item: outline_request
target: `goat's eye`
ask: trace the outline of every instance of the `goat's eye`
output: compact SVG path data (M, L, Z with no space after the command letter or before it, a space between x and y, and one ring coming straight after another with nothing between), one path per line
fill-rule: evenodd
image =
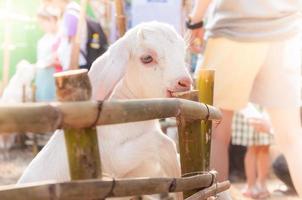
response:
M154 62L153 61L153 57L150 55L145 55L140 58L142 63L147 64Z

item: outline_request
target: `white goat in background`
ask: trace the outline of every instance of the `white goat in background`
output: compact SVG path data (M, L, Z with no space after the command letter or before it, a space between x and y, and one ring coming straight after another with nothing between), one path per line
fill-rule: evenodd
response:
M13 103L22 102L23 92L23 87L25 87L25 97L27 100L31 100L32 96L32 81L34 80L35 74L35 67L27 61L23 60L18 63L16 67L16 71L12 78L10 80L7 86L4 90L2 95L0 99L0 102L5 103Z
M89 73L93 89L93 99L97 100L157 98L171 97L173 92L185 91L190 89L192 81L185 66L185 42L176 32L171 26L156 22L152 22L139 25L126 33L125 36L120 39L110 47L106 53L95 61ZM176 148L174 142L162 133L158 120L147 121L114 125L99 126L97 127L100 152L103 172L113 177L123 178L130 177L180 177L180 167L178 162ZM66 181L70 179L64 137L62 131L57 131L44 148L29 165L20 179L18 183L23 183L46 180Z
M7 86L4 90L2 95L0 99L0 103L4 104L7 103L21 103L23 99L23 86L25 89L25 100L31 100L32 96L32 82L35 76L35 67L27 61L23 60L18 63L16 67L16 71L12 78L10 80ZM16 134L8 134L2 133L0 136L0 149L7 150L11 148L14 145L16 137Z

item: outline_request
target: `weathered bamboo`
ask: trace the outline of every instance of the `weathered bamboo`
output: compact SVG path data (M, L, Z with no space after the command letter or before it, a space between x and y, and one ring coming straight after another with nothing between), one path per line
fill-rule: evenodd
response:
M122 0L115 0L115 4L116 18L117 26L119 34L119 37L121 37L125 34L126 30L126 18L124 8L124 1Z
M130 122L173 117L181 115L185 117L189 120L205 119L207 115L207 109L205 105L199 103L181 99L172 99L155 99L133 100L105 101L102 105L102 113L97 121L99 103L91 101L79 102L49 103L4 104L0 104L0 133L4 132L8 133L13 132L39 132L41 133L53 131L62 128L89 128L96 121L96 125L104 125ZM214 107L209 106L210 114L209 119L220 119L221 115L220 111Z
M3 13L7 13L7 15L4 15L4 23L2 22L4 25L4 29L3 48L3 62L1 67L3 71L2 74L2 89L3 89L7 86L9 79L9 71L11 59L11 42L12 24L13 24L11 18L9 11L12 7L12 2L8 0L6 0L5 3L5 9Z
M22 103L25 103L26 101L26 86L24 83L22 86Z
M203 158L202 155L202 144L201 140L202 136L201 127L201 119L193 120L186 120L188 119L180 114L178 118L177 116L178 128L180 157L181 165L181 171L183 176L191 175L194 173L204 171L202 167ZM198 102L198 91L194 91L192 92L188 92L176 95L177 97L186 99ZM185 199L199 190L194 190L192 191L187 191L183 193Z
M221 183L213 184L211 187L207 188L206 188L200 191L185 199L186 200L205 200L210 197L218 195L220 193L229 189L231 185L229 181L225 181Z
M97 132L95 127L89 127L87 128L78 129L72 128L65 128L64 131L65 140L67 151L69 164L70 176L72 180L76 180L96 178L101 178L101 165L98 144ZM63 102L68 101L78 101L89 100L91 97L91 87L88 75L86 70L75 70L55 74L57 96L58 100Z
M59 183L37 183L28 185L14 186L8 186L0 187L0 194L1 200L22 200L26 199L35 200L71 200L94 199L104 199L104 197L117 197L155 194L171 192L179 192L188 190L205 188L210 187L213 182L213 176L210 174L205 174L203 175L199 175L183 178L142 178L132 179L102 180L98 179L75 181Z
M197 80L197 86L199 93L199 101L203 103L205 103L209 105L213 105L214 87L214 82L215 70L207 68L202 68L199 72L199 74ZM210 167L210 157L211 145L212 125L212 121L208 120L203 120L201 124L202 136L201 140L202 142L201 146L202 148L202 158L203 156L202 168L204 171L208 171Z

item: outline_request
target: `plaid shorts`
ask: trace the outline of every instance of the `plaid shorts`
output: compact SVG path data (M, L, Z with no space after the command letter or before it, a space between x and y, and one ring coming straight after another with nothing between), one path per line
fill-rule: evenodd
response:
M255 131L253 127L249 124L247 119L241 114L239 113L235 113L232 124L232 144L235 145L250 146L254 146L269 145L273 143L273 137L271 134L267 133L260 133Z

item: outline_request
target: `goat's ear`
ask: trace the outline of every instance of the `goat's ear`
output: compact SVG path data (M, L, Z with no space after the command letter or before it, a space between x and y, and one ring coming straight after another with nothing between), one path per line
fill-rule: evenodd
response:
M128 61L129 61L130 53L126 39L123 37L110 46L108 50L102 56L98 58L94 61L90 70L88 74L92 85L92 99L97 100L107 100L114 90L116 86L125 74Z

